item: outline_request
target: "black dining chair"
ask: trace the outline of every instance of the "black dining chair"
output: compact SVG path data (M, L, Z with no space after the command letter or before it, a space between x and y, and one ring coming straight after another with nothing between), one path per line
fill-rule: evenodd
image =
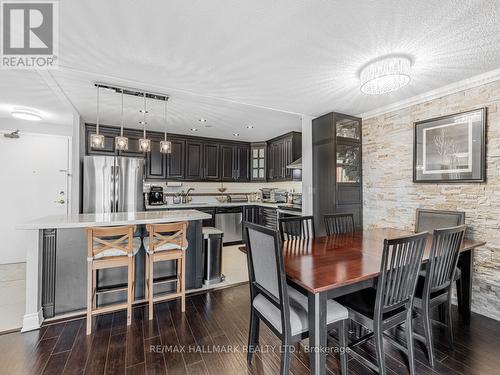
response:
M434 229L447 228L453 227L465 224L465 212L457 211L451 211L427 209L422 209L418 208L416 211L415 230L416 233L427 231L430 233L432 233Z
M455 227L465 224L465 212L459 211L434 210L432 209L422 209L418 208L416 211L415 230L416 233L427 231L431 233L436 229ZM458 265L457 270L454 275L454 280L456 283L458 303L461 305L460 297L462 288L460 264L459 262ZM424 265L421 271L421 275L425 277L426 269L427 265Z
M291 346L309 336L308 327L308 300L306 296L293 287L287 284L280 238L278 232L263 226L245 222L243 228L247 252L251 304L247 362L251 365L253 354L259 342L259 324L262 320L275 335L281 339L281 374L288 374L290 368ZM339 345L345 348L347 331L346 324L348 316L347 309L331 299L327 303L326 323L328 331L336 326L339 333ZM347 374L347 357L344 350L340 350L341 374Z
M278 221L278 225L281 238L282 241L296 239L309 239L315 237L315 233L314 220L313 216L298 216L294 217L280 218Z
M428 232L418 234L391 239L385 239L379 276L375 287L367 288L335 299L348 309L350 318L368 328L371 332L366 335L355 340L348 345L348 353L363 364L382 375L386 373L383 344L383 337L391 338L385 335L385 331L405 323L407 339L407 348L394 340L390 340L394 345L408 355L410 374L415 374L415 365L414 360L412 315L413 311L413 300ZM377 364L375 364L351 349L356 346L367 341L374 338Z
M336 213L332 214L324 214L324 223L327 236L338 234L346 234L354 232L354 215L351 213Z
M424 343L427 349L430 365L434 367L434 357L430 311L437 306L444 305L446 310L445 318L450 347L453 347L453 335L451 303L452 293L452 286L457 268L459 253L465 234L466 227L463 225L450 228L433 230L433 239L425 276L420 276L416 287L414 306L415 310L419 312L423 322L424 332L424 336L414 333L415 337Z

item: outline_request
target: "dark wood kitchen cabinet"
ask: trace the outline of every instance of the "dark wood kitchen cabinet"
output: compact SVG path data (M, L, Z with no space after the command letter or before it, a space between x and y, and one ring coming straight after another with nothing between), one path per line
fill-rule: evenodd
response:
M184 172L185 168L185 140L171 137L169 139L171 143L171 153L166 155L167 161L167 179L174 180L183 180L185 176Z
M204 143L203 148L204 164L202 178L205 180L209 180L218 181L220 176L219 171L219 156L220 148L219 144L213 143Z
M362 199L362 141L361 126L362 122L360 118L338 113L329 113L312 120L313 171L313 209L316 225L316 233L320 235L324 234L323 215L327 213L350 213L354 215L355 227L360 228L363 224Z
M249 166L250 148L248 144L222 144L221 147L220 170L221 170L220 180L225 181L238 181L240 182L249 181Z
M147 153L139 152L139 140L143 134L141 129L124 129L124 134L129 140L129 148L125 151L115 150L114 140L120 133L120 127L104 125L100 126L100 132L105 138L105 147L101 149L92 149L90 142L90 135L95 133L95 124L86 124L84 132L86 145L85 151L86 155L113 155L145 158L145 176L147 180L212 181L245 182L250 181L283 181L300 179L300 170L291 170L284 168L290 163L301 157L301 133L292 132L265 142L251 144L247 142L243 142L175 134L169 134L168 138L172 146L172 153L163 155L160 151L160 142L165 138L162 132L148 131L147 136L151 141L151 151Z
M185 169L185 180L202 180L203 174L203 143L199 142L190 141L186 141L186 146Z
M301 178L300 170L288 169L285 167L302 156L302 144L301 133L295 132L291 132L271 140L267 142L267 157L268 161L267 170L267 179L270 181L279 181L296 180Z
M160 152L160 141L151 139L151 151L146 153L145 171L146 179L161 180L166 179L167 175L167 170L166 166L167 164L166 159L166 155Z

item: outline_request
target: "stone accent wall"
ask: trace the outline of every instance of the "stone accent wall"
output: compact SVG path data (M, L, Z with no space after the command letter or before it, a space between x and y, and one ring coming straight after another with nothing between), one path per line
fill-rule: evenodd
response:
M366 228L381 227L393 227L407 229L414 229L416 208L423 208L465 211L469 238L485 240L487 245L475 250L472 308L475 312L500 320L500 80L406 108L363 120L363 156L364 224ZM416 184L412 182L413 134L413 122L478 108L487 107L487 183L447 184Z

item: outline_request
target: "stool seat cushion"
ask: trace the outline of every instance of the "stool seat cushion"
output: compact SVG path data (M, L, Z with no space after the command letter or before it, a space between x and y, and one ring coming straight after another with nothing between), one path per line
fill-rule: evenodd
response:
M156 247L155 246L155 251L159 251L178 250L180 249L185 250L180 245L173 243L165 243L161 245ZM148 252L150 251L149 247L150 243L149 239L145 239L144 244L146 251Z
M287 286L290 309L290 316L291 334L296 335L308 331L308 298L291 286ZM259 293L253 300L253 307L258 311L280 332L282 328L281 319L281 311L266 298ZM348 318L348 312L346 308L333 300L327 300L327 311L326 322L329 324Z
M109 257L124 256L128 256L127 252L126 252L119 248L110 248L98 254L93 257L95 259L100 259ZM141 238L136 237L138 238L133 238L133 255L135 256L138 252L141 246Z

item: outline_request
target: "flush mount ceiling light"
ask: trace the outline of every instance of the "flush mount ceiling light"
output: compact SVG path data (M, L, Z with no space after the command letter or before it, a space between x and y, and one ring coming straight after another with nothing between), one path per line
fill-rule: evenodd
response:
M206 119L202 118L198 120L199 122L204 123L207 121Z
M238 137L239 135L239 133L233 133L234 138L235 137Z
M246 128L248 129L252 129L255 127L252 125L247 125Z
M393 56L391 57L381 58L367 65L361 70L360 75L361 86L360 88L363 93L371 95L378 95L396 91L409 83L411 79L410 73L411 67L411 61L408 57L402 56Z
M196 128L191 128L191 131L196 132L199 130Z
M11 112L12 116L19 119L31 121L41 121L42 117L38 114L34 112L25 110L15 110Z

